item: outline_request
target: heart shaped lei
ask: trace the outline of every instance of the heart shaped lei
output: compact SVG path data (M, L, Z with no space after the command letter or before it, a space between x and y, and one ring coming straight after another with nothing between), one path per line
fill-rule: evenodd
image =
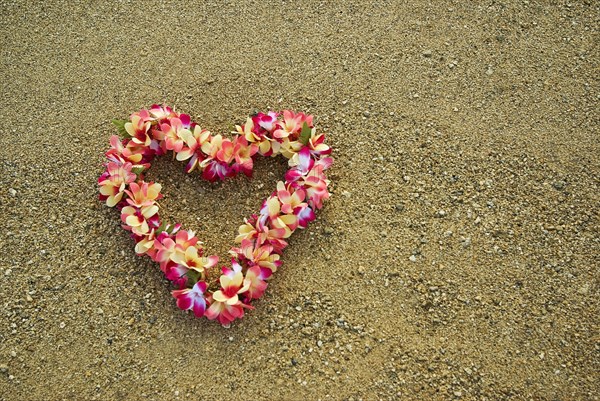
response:
M110 140L111 147L106 153L105 171L99 178L100 199L110 207L116 206L121 212L122 227L130 232L136 243L135 252L139 255L146 255L159 264L167 279L173 282L178 289L171 291L180 309L192 311L197 316L219 321L224 327L244 315L244 309L251 308L251 301L262 296L267 286L267 281L281 264L280 256L287 245L286 239L298 228L305 228L315 217L314 211L322 207L323 200L329 198L328 183L323 171L332 164L330 147L324 143L325 136L313 127L313 116L290 111L261 113L248 117L244 125L237 126L233 140L214 135L191 120L189 115L175 112L169 107L154 105L131 115L129 120L113 120L125 140L113 135ZM178 161L187 161L186 172L200 171L203 178L212 182L234 176L240 172L250 177L253 169L253 160L257 155L268 156L282 155L287 158L290 169L286 172L284 180L277 183L277 189L264 201L260 211L244 221L235 240L240 245L231 249L232 267L223 267L219 278L210 279L208 270L217 264L218 256L205 256L202 245L192 231L181 230L181 225L163 223L158 215L161 184L144 181L144 174L155 156L162 155L172 150Z

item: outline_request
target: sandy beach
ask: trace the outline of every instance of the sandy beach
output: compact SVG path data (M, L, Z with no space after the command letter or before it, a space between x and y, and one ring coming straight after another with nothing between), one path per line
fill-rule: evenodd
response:
M175 2L125 0L116 2L2 1L0 10L2 95L0 158L0 401L41 400L596 400L600 399L599 269L600 265L599 4L592 1L427 1ZM133 241L120 226L119 213L99 202L97 181L114 127L110 120L161 102L189 114L203 127L226 135L255 111L290 109L314 114L317 128L326 133L336 161L329 172L332 195L309 228L295 232L264 297L228 329L179 310L170 293L171 287L154 261L134 255ZM284 160L258 160L253 180L241 177L214 185L183 171L183 164L164 156L153 165L148 177L163 184L162 217L195 231L208 250L225 260L243 218L255 213L286 170Z

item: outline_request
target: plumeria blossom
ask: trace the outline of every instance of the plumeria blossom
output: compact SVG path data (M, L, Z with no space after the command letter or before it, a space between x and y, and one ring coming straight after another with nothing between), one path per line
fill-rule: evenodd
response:
M250 284L247 292L247 296L252 299L257 299L261 297L266 289L268 284L267 285L266 280L270 278L273 272L272 269L260 267L259 265L254 265L247 270L245 278Z
M244 305L239 298L239 294L249 291L251 283L250 279L244 279L243 275L241 271L231 271L231 273L227 272L220 276L221 289L212 294L212 302L209 308L206 312L206 317L210 320L218 319L222 325L227 326L235 319L243 317L244 311Z
M308 145L310 152L313 157L319 158L323 156L331 153L331 149L328 145L324 143L325 138L325 134L316 134L316 130L314 127L311 132L311 136L308 141Z
M168 260L168 261L160 263L160 267L164 274L166 278L172 282L176 287L180 288L186 288L188 281L188 275L189 270L185 265L178 264L172 261Z
M113 134L110 139L111 148L106 152L106 156L108 160L121 164L128 162L132 164L137 164L142 160L143 156L143 150L140 154L135 152L144 149L137 147L133 141L128 141L128 147L124 146L123 141L117 136Z
M282 113L284 117L283 121L279 121L278 124L279 128L273 132L273 137L278 139L285 138L295 134L299 133L302 128L304 121L310 126L312 126L312 116L307 116L303 113L293 114L295 113L291 111L287 110Z
M137 144L145 146L149 146L152 139L149 132L151 126L151 122L146 122L137 114L132 114L131 121L125 124L124 127L128 134L132 137L132 141Z
M126 229L131 231L136 235L144 236L150 232L151 225L152 226L156 227L158 220L156 219L151 219L158 213L158 206L151 204L139 208L130 206L124 207L121 211L121 218Z
M273 248L274 252L279 253L289 244L283 239L286 234L286 230L282 228L271 228L264 223L256 216L249 220L245 220L245 224L239 227L239 233L235 240L236 243L240 243L246 239L255 239L258 244L268 244L274 247Z
M152 105L148 111L151 116L156 120L160 121L175 117L177 117L177 114L168 106L160 106L155 104L153 105Z
M177 118L170 119L168 123L162 123L160 126L160 131L158 130L153 131L154 137L160 140L164 140L165 146L167 150L172 150L178 153L184 148L184 137L192 133L189 131L190 125L190 116L182 114Z
M255 129L255 126L260 127L254 124L254 119L248 117L245 124L241 125L235 125L236 131L232 133L242 136L249 142L252 143L258 142L262 142L265 138L264 134L260 132L260 129Z
M302 228L306 228L309 222L314 220L316 217L314 212L307 203L303 202L306 196L306 191L301 187L294 190L292 184L290 184L286 187L284 183L280 181L277 186L277 195L281 203L281 212L288 214L295 214L297 225Z
M184 253L177 252L172 255L172 260L177 263L184 266L188 269L196 270L197 271L204 275L206 270L216 265L218 261L218 256L202 257L202 250L199 251L197 247L193 246L189 246Z
M148 109L144 109L130 115L129 121L114 120L125 140L113 135L110 139L110 148L106 153L105 170L98 180L100 199L111 207L116 206L121 213L122 226L130 232L135 244L135 254L146 255L158 263L165 276L177 288L171 292L181 310L192 310L195 316L216 320L224 326L243 316L245 309L252 309L251 302L263 295L268 285L267 281L281 266L281 254L288 244L286 240L299 228L306 228L309 222L315 219L315 212L330 195L328 190L329 182L324 173L332 164L331 149L325 142L325 135L315 129L312 116L291 111L258 113L248 118L243 125L238 125L231 139L212 134L192 121L189 115L176 112L168 106L153 105ZM231 268L222 267L220 277L209 277L208 270L217 265L218 256L205 256L203 246L192 231L180 230L181 224L170 225L160 221L158 201L162 198L160 184L144 181L144 175L155 157L172 151L174 159L186 162L186 173L198 170L203 178L212 181L223 180L241 173L251 177L256 156L282 156L288 159L289 169L274 191L263 203L259 213L250 217L239 227L235 242L240 245L229 250L232 257Z
M160 262L164 262L170 260L175 262L181 259L182 255L184 255L188 248L197 246L198 240L193 231L187 231L183 230L177 232L175 236L169 235L168 233L164 232L158 235L154 243L154 246L157 250L155 258L155 261Z
M288 238L297 226L297 219L295 215L291 214L281 214L281 204L279 199L275 196L270 196L265 202L260 212L262 222L269 221L271 226L276 229L280 229L284 230L282 238Z
M156 232L156 228L152 228L149 232L143 235L139 236L135 236L134 238L136 242L135 251L137 255L141 255L146 254L154 260L154 254L156 253L156 249L154 248L154 244Z
M109 162L105 173L99 178L98 183L100 187L100 192L105 198L107 206L111 207L120 202L124 194L125 189L127 185L134 182L137 176L131 172L132 167L131 163L120 164L113 162Z
M272 132L276 125L278 115L279 114L273 111L270 111L266 114L260 112L252 118L252 121L263 129L269 132Z
M141 185L134 182L129 185L130 190L125 190L125 192L128 196L127 203L132 206L140 208L146 206L153 205L156 201L162 197L160 193L161 185L156 183L150 183L142 182Z
M243 260L247 262L250 267L256 265L263 268L267 268L273 272L275 272L281 265L280 256L273 251L273 246L265 244L261 245L249 240L244 240L239 248L235 248L231 251Z
M249 144L245 137L239 135L235 140L234 144L233 153L236 163L234 168L238 172L243 172L246 176L251 177L253 168L253 156L258 152L258 146L254 144Z
M216 135L202 145L201 148L202 152L209 156L199 165L203 170L202 177L213 183L219 179L222 180L235 175L235 171L229 164L233 158L233 143L229 140L223 140L222 135Z
M181 134L185 145L176 155L177 160L182 161L190 159L186 167L186 172L189 173L195 169L205 157L201 150L202 145L210 140L210 131L202 129L197 124L194 128L193 133L188 130L183 131Z
M201 317L204 315L206 308L206 300L204 294L206 292L207 286L206 282L198 281L192 288L188 288L172 291L172 295L177 299L177 305L180 309L185 310L192 309L196 317Z

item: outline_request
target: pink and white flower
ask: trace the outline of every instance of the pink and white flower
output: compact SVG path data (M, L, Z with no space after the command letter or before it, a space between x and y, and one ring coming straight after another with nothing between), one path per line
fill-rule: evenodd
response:
M137 114L132 114L130 118L131 122L125 123L124 127L127 133L131 136L134 143L139 144L145 146L149 146L152 139L149 132L151 126L151 122L146 122Z
M302 128L304 121L312 128L312 121L313 117L311 115L307 116L303 113L294 114L294 112L287 110L283 112L283 121L277 121L278 127L273 133L273 137L278 139L285 138L292 136L299 133Z
M102 197L106 202L107 206L112 207L120 202L125 192L127 185L134 182L137 176L131 171L132 167L132 163L119 164L115 162L109 162L105 173L99 178L98 183L100 187L100 193Z
M155 241L154 246L157 251L155 257L155 261L160 262L165 262L170 260L175 262L185 255L186 250L191 247L195 247L198 243L198 240L193 231L182 230L177 232L174 237L165 232L159 234Z
M177 154L176 158L180 161L184 161L190 159L186 167L186 172L189 173L201 165L200 164L205 157L204 153L201 150L202 145L210 140L210 131L201 129L197 124L194 128L193 133L188 130L182 131L181 135L185 145Z
M172 296L176 298L178 307L183 310L187 310L192 309L196 317L200 317L204 316L206 308L206 303L205 294L207 287L206 281L199 281L191 288L172 291Z
M149 234L151 227L157 227L158 221L158 216L156 216L159 207L154 204L151 204L139 207L126 206L121 211L121 218L124 224L124 228L132 232L133 234L143 236Z
M260 112L253 117L252 121L266 131L272 132L275 127L277 121L278 113L270 111L266 114Z
M184 251L186 253L176 252L171 256L171 260L190 269L200 272L204 276L206 270L216 265L218 261L218 256L203 257L201 248L200 250L195 246L190 246Z
M273 270L256 265L249 268L246 273L245 278L250 284L247 292L246 293L247 297L251 299L257 299L261 297L266 289L268 285L265 280L269 279L273 272Z

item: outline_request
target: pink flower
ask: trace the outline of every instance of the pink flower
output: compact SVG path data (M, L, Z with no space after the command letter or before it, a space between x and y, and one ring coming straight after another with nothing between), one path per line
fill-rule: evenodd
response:
M182 161L190 159L186 167L186 172L189 173L199 166L205 156L201 149L202 145L210 140L210 131L204 130L195 125L193 133L186 130L181 133L182 138L186 146L179 151L176 156L177 160Z
M169 260L174 261L178 260L185 255L186 250L191 247L195 247L199 240L195 236L193 231L181 230L175 236L171 236L164 232L160 234L155 241L154 246L157 251L155 258L155 261L160 262L165 262Z
M253 120L249 117L248 117L245 124L241 125L235 125L236 131L232 132L233 133L245 137L246 140L251 143L257 142L261 142L264 138L264 136L256 126Z
M152 139L148 133L151 126L151 122L145 122L140 116L136 114L132 114L130 118L132 121L125 123L124 127L128 134L132 137L132 141L137 144L145 146L149 146Z
M240 259L247 261L249 266L257 265L263 268L267 268L273 272L275 272L281 265L280 257L274 250L273 246L266 244L262 245L249 240L244 240L241 244L240 248L235 248L231 251L236 253Z
M252 118L252 121L268 132L272 132L275 126L277 120L278 114L275 112L271 111L266 114L260 112Z
M153 255L154 255L156 251L154 247L155 234L155 230L153 227L150 232L142 236L135 236L136 244L135 249L136 255L141 255L146 254L153 259Z
M189 246L185 251L185 253L177 252L173 253L171 258L174 262L184 266L189 269L197 271L204 275L206 270L216 265L218 261L218 256L202 257L202 249L198 250L197 246Z
M331 153L331 148L324 143L325 138L325 134L316 134L314 127L308 142L308 146L313 157L318 158Z
M140 183L132 182L129 186L129 190L125 190L125 192L128 196L127 203L132 206L139 208L155 204L155 201L161 198L160 189L161 191L161 185L157 183L149 183L142 181L140 186Z
M308 177L303 180L302 184L306 190L307 195L309 199L309 205L313 208L319 209L322 208L322 201L327 199L330 197L330 193L328 192L327 187L329 182L324 176L319 168L315 168L310 172Z
M164 143L167 150L172 150L177 153L181 151L184 145L184 141L183 137L191 133L189 129L190 127L190 120L189 116L185 114L180 114L179 118L175 117L161 124L160 125L160 130L154 130L153 133L154 137L159 140L164 140Z
M171 118L176 117L176 113L169 107L165 105L161 107L161 106L154 104L150 107L149 111L153 118L160 121Z
M222 180L228 177L232 177L235 173L234 169L229 164L233 158L233 143L229 140L223 140L222 135L217 135L209 139L211 140L202 144L201 149L209 157L201 162L200 167L204 169L202 175L203 178L211 182L215 182L218 178Z
M270 196L264 203L260 211L261 217L261 222L265 223L268 221L271 227L275 229L283 229L284 231L282 238L288 238L297 227L297 219L295 215L291 214L289 215L285 214L281 214L281 204L279 200L276 196Z
M277 196L281 204L281 212L287 214L293 214L295 209L304 205L303 201L306 195L305 191L301 188L294 190L290 185L286 186L283 182L279 181L277 184Z
M333 159L328 157L320 159L316 162L313 158L308 147L304 147L290 159L288 163L292 168L286 172L285 179L287 183L292 183L298 180L303 176L307 176L311 170L318 169L321 173L332 165Z
M293 114L295 113L286 109L283 113L284 118L283 121L280 121L276 124L280 127L273 132L273 138L286 138L294 135L300 132L305 121L312 128L312 124L313 116L309 115L307 116L303 113Z
M105 173L99 178L98 183L100 187L100 192L102 200L106 200L107 206L112 207L119 203L122 198L127 185L134 182L136 178L135 174L131 172L132 167L131 163L120 164L113 162L109 162Z
M216 160L210 160L205 166L202 175L203 178L211 182L214 182L218 180L223 180L226 178L234 176L235 172L233 168L226 163L223 163Z
M250 284L250 285L246 294L248 298L252 299L256 299L261 297L266 289L268 285L265 281L272 275L272 270L267 268L261 268L258 264L249 268L246 273L245 278Z
M234 271L228 274L227 273L220 276L221 289L213 293L213 299L218 302L226 303L228 305L235 305L239 303L239 299L238 294L242 293L248 290L250 284L249 281L245 281L241 271Z
M129 143L133 141L126 140L122 140L116 135L112 135L110 139L111 147L105 154L109 161L111 161L122 164L129 162L133 164L137 164L141 161L143 156L142 153L144 152L136 152L138 149L135 147L130 147Z
M160 263L161 270L164 272L166 278L172 282L176 286L181 289L186 287L188 279L187 274L189 269L182 265L176 263L172 261L168 260L168 261Z
M302 228L306 228L309 222L315 220L316 216L313 210L307 205L304 207L299 207L294 210L294 212L297 218L298 224L298 226Z
M251 239L256 239L257 244L262 244L266 243L271 245L278 254L287 246L287 242L283 239L287 233L285 229L274 228L270 228L266 225L254 214L250 220L245 220L245 224L239 227L239 233L235 240L236 243L240 243L246 239L253 240Z
M178 307L183 310L187 310L192 309L196 317L201 317L204 315L206 308L206 300L204 294L207 288L207 284L203 281L199 281L191 288L172 291L172 296L176 298Z
M233 153L236 163L234 166L234 170L242 172L250 178L252 174L253 165L253 161L252 156L258 152L258 146L254 144L249 144L245 137L241 136L237 136L234 142L234 146Z
M211 303L210 307L206 310L205 315L209 320L213 320L217 319L223 327L229 327L231 323L236 319L244 317L244 308L252 309L250 305L243 304L240 302L236 304L232 305L222 302L215 301L213 296L211 299Z
M158 206L151 204L143 206L140 208L129 206L124 207L121 211L121 218L125 225L125 229L131 230L133 234L143 236L149 234L151 226L156 227L158 220L158 216L155 216L158 211Z
M231 322L237 318L241 318L244 314L243 307L250 307L241 303L238 294L246 292L250 286L250 280L245 280L241 271L233 272L230 274L224 274L220 276L221 289L212 294L212 302L205 314L209 320L218 319L221 324L227 327Z
M294 167L286 172L285 177L286 182L293 182L298 180L302 176L307 174L314 165L314 161L311 156L309 147L303 147L300 151L293 156L288 163Z
M216 155L216 159L226 164L230 164L234 157L234 146L230 139L223 139L221 142L221 148L217 151Z

